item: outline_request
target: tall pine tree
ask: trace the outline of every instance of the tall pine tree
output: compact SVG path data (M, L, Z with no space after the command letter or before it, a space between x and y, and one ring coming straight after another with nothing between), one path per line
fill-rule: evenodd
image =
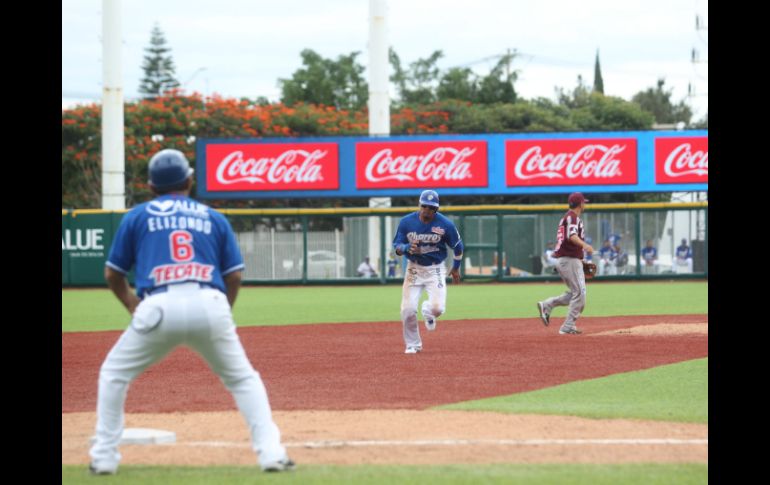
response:
M595 64L594 84L593 88L593 92L604 94L604 88L599 58L599 50L597 49Z
M156 23L151 34L150 47L145 48L146 55L144 57L142 68L145 74L140 83L139 92L147 98L151 98L159 96L169 89L178 87L180 85L175 76L175 69L173 60L170 54L171 49L167 46L165 37Z

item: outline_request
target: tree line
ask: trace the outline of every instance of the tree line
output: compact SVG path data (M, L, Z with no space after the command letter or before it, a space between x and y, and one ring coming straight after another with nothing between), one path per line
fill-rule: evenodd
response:
M452 67L442 71L437 64L444 54L439 50L405 65L394 49L389 48L389 61L392 72L390 78L398 94L393 103L394 108L413 105L423 105L445 101L461 101L485 105L501 103L514 104L521 101L514 88L520 71L510 68L518 54L510 51L492 58L499 58L495 66L485 75L477 74L467 67ZM290 106L299 103L323 105L348 110L361 110L367 108L368 84L364 75L365 68L357 59L362 52L358 51L340 55L335 59L323 57L312 49L305 49L299 54L302 65L290 78L277 80L281 90L281 103ZM164 35L157 24L153 28L142 66L144 74L138 90L147 98L153 98L179 86L172 57ZM662 124L683 123L687 126L691 125L693 112L684 100L675 103L672 99L672 90L665 87L665 79L658 79L656 85L635 94L630 101L653 116L654 122ZM558 104L573 107L585 104L585 99L593 93L605 96L605 91L598 50L595 61L593 88L588 88L579 75L576 88L569 94L562 87L555 87ZM692 124L695 128L707 127L707 115L704 119ZM266 98L258 96L256 100L262 104L269 104ZM534 100L541 104L546 104L544 100Z

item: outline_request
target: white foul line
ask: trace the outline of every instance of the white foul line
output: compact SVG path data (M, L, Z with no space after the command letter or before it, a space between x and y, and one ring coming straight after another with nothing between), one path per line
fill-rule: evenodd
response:
M314 441L291 443L283 443L286 448L329 448L352 447L381 446L452 446L475 445L500 445L523 446L554 445L708 445L708 439L662 439L524 439L520 440L504 439L496 439L422 440L389 440ZM196 441L194 442L177 442L175 445L199 447L251 448L249 444L223 441Z

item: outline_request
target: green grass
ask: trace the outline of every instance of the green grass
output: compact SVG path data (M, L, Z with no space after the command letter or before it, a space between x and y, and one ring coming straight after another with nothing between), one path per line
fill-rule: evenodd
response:
M385 286L293 287L250 287L242 289L234 309L235 319L239 326L300 324L328 322L398 321L401 296L401 286L389 285ZM605 283L588 284L587 304L583 316L708 313L708 282L667 282ZM563 292L566 288L562 283L539 283L535 284L475 284L449 285L445 319L457 319L535 317L535 302ZM122 330L127 326L129 317L126 311L106 288L90 290L62 290L62 331ZM554 310L557 317L566 315L566 307Z
M283 484L336 484L340 483L357 484L447 484L514 483L524 485L613 485L619 483L631 485L691 485L708 483L708 466L704 464L545 465L496 465L408 466L328 466L300 464L295 472L269 475L259 472L257 466L251 467L186 467L122 466L116 476L94 477L88 475L86 466L62 466L62 484L87 484L108 483L112 485L140 483L150 485L225 485L266 483Z
M436 409L490 411L523 414L573 415L594 418L632 418L681 422L708 423L708 358L703 358L649 369L571 383L529 392L440 406Z

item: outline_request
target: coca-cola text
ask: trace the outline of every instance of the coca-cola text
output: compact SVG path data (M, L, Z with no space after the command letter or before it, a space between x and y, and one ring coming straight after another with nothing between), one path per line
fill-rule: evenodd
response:
M365 188L421 187L427 185L434 187L467 187L486 186L487 180L486 143L472 141L470 142L431 142L359 143L356 148L357 158L357 187Z
M330 143L312 144L212 144L207 146L207 179L212 189L229 191L254 190L264 191L302 189L338 189L339 163L337 145Z
M633 139L611 140L559 140L507 141L506 146L506 178L508 186L527 185L571 185L636 183L636 145Z

